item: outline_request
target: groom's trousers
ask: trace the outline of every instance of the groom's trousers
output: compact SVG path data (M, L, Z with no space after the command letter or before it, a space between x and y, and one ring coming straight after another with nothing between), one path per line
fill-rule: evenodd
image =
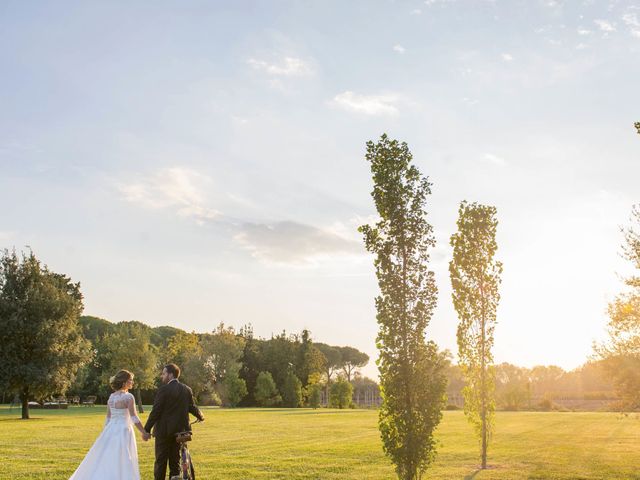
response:
M154 477L155 480L166 480L166 473L167 461L169 465L170 476L180 475L179 456L179 446L174 435L169 437L155 437L155 454Z

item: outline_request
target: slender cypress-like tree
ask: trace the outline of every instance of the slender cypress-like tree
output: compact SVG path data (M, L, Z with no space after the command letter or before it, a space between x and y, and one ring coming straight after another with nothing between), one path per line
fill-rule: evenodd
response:
M380 218L374 226L366 225L360 227L367 250L373 254L380 294L375 300L379 327L377 345L380 354L377 363L380 373L380 385L383 402L379 412L379 427L385 452L394 464L400 480L420 480L436 454L434 432L441 419L445 398L446 380L443 370L443 356L438 353L436 344L425 341L425 332L437 302L437 290L433 272L428 269L430 249L435 245L432 226L427 222L425 207L431 184L412 163L412 156L406 143L400 143L383 135L377 143L367 142L366 160L370 162L374 185L372 196Z
M457 336L459 363L467 383L463 390L465 415L475 427L480 440L482 464L483 470L487 465L487 448L493 428L495 405L494 393L495 387L492 352L497 306L500 298L499 289L502 264L493 258L497 249L496 236L497 220L495 207L463 201L459 208L459 215L457 223L458 231L452 235L450 243L453 248L453 257L449 266L453 303L459 318Z

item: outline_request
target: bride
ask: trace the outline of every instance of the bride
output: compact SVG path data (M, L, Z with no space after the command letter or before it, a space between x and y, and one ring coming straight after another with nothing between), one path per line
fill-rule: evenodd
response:
M136 412L134 397L128 391L133 385L133 374L126 370L122 370L109 380L114 391L109 398L107 405L107 415L104 428L82 462L69 480L140 480L136 439L133 430L134 424L140 432L144 440L148 440L148 435L143 428Z

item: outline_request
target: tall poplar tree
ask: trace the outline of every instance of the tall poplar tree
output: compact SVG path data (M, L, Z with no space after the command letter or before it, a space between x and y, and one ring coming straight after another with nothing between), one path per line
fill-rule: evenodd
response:
M494 341L494 330L496 322L496 311L500 297L499 289L502 264L494 259L497 248L496 237L497 222L496 207L463 201L459 208L459 216L457 222L458 232L452 235L450 243L453 248L453 257L449 266L453 304L459 318L457 333L459 364L466 380L466 384L463 390L465 415L474 426L479 437L481 447L482 469L486 468L488 443L493 429L495 380L494 378L492 348Z
M364 225L360 227L367 250L375 255L374 264L381 294L375 299L379 329L377 340L382 405L379 411L379 424L384 450L394 464L399 480L420 480L436 454L434 432L441 419L445 401L446 379L443 370L442 356L438 355L436 343L425 341L425 332L437 302L437 290L433 272L428 269L430 249L435 245L432 226L427 222L425 208L431 185L412 163L412 156L406 143L389 139L385 133L377 143L367 142L366 160L370 163L374 184L372 195L380 219L374 226Z

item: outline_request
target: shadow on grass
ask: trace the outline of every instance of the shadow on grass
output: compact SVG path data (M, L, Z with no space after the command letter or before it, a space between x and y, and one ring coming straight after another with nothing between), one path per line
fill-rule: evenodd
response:
M465 476L463 480L474 480L479 473L483 471L483 470L483 469L479 466L477 466L475 471L474 471L470 474ZM497 465L487 465L487 466L484 470L491 470L500 467Z
M11 417L8 416L0 418L0 422L12 422L10 421L17 422L28 422L42 420L45 418L41 417L32 417L28 419L23 419L18 416L19 417Z

